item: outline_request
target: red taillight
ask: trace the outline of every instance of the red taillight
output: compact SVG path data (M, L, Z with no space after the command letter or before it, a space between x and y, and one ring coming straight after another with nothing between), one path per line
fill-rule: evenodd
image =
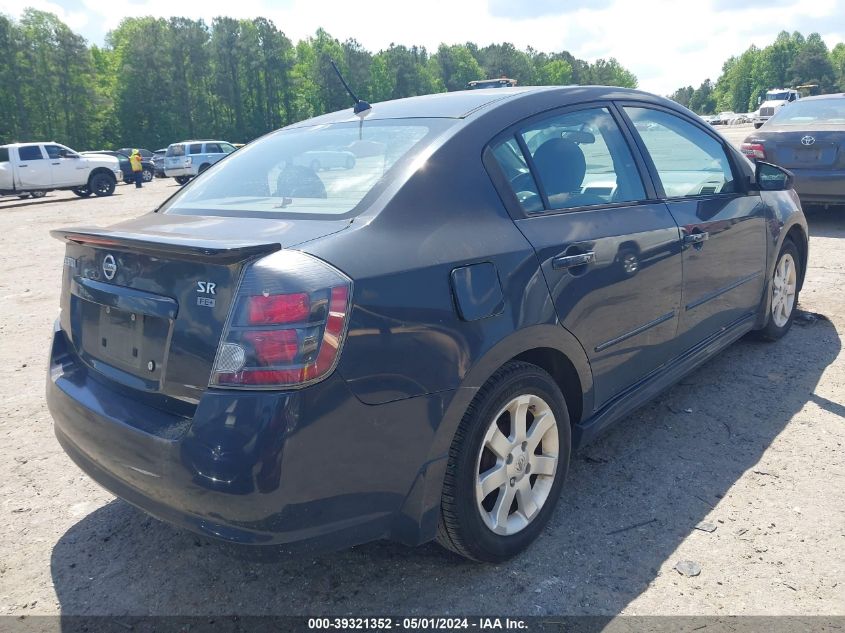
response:
M224 387L283 387L300 386L327 377L337 363L346 329L351 293L351 281L328 264L302 253L291 251L279 251L252 264L246 271L219 347L210 385Z
M766 156L765 147L760 143L742 143L741 148L742 153L744 154L752 160L765 160Z
M242 340L251 344L256 359L261 366L270 366L293 361L296 357L299 351L298 339L296 330L290 329L282 330L248 331L243 334Z
M247 298L248 323L252 325L261 324L279 324L296 323L306 320L310 313L310 303L308 294L304 293L281 295L262 295Z

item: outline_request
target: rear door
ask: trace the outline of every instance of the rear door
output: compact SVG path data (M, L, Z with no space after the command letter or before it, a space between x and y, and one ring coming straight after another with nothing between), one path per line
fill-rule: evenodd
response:
M19 158L18 169L18 187L24 189L49 188L53 185L50 161L39 144L18 146L17 150Z
M628 104L623 107L657 186L682 232L684 283L678 345L684 350L742 321L753 317L761 301L765 278L767 209L757 191L750 190L748 181L736 162L736 157L725 145L725 141L704 126L670 111L650 106Z
M516 209L515 222L537 252L561 325L575 335L584 347L593 371L596 406L600 406L671 359L682 285L681 251L679 229L664 203L654 199L650 183L643 181L644 166L629 148L630 139L618 124L618 116L609 105L599 103L536 118L505 133L492 144L484 162L499 166L495 179L507 204Z

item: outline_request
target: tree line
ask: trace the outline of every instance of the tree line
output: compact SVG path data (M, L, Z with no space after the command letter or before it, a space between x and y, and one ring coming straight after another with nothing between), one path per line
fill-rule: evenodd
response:
M750 112L757 109L759 99L765 100L766 91L773 88L793 88L804 85L817 85L820 93L845 92L845 43L838 43L830 50L817 32L804 37L801 33L782 31L772 44L761 49L753 45L740 55L731 57L724 63L721 74L714 84L709 78L697 88L686 86L675 91L670 98L700 114L711 114L721 111Z
M303 41L294 42L269 19L214 18L211 23L187 18L128 18L106 36L105 46L90 45L53 14L27 8L18 21L0 14L0 143L31 140L54 140L78 149L135 146L154 149L182 139L210 137L243 143L271 130L322 113L349 107L350 100L329 64L333 59L360 97L372 102L464 88L470 80L506 76L523 85L599 84L637 87L637 77L613 58L587 62L564 51L553 53L518 49L508 42L480 47L475 44L441 45L432 54L423 47L393 44L373 54L352 38L341 42L322 29Z

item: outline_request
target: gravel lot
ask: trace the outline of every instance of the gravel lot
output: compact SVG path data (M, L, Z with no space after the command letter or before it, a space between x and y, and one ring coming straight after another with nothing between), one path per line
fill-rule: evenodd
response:
M145 212L177 188L173 180L157 180L140 191L121 185L112 198L82 200L59 192L38 201L0 200L0 358L0 488L0 614L353 614L760 614L845 614L845 365L842 344L845 319L845 210L811 214L811 259L800 307L823 317L802 321L777 345L741 340L660 398L638 411L574 459L567 486L547 533L521 558L496 567L466 563L431 544L414 550L382 542L321 556L300 555L261 561L151 519L98 487L75 467L55 442L43 397L47 346L57 308L63 246L46 234L49 229L72 224L107 224ZM685 559L701 565L698 577L683 576L672 568ZM752 127L728 129L731 140L738 143ZM696 529L704 521L716 531Z

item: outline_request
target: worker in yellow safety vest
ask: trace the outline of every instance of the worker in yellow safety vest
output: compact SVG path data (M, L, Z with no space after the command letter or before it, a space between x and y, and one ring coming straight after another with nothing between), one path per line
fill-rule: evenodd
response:
M129 158L130 163L136 188L141 188L143 180L143 173L142 158L138 149L133 149Z

